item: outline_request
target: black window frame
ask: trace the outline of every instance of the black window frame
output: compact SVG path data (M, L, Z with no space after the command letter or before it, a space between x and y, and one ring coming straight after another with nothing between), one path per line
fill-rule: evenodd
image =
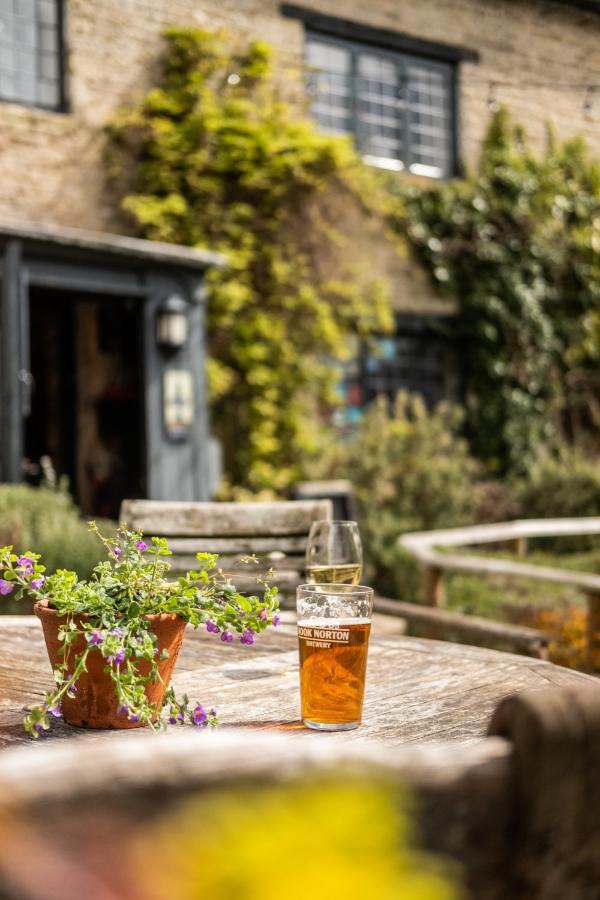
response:
M358 67L360 54L372 54L378 58L389 61L399 71L399 82L408 87L411 83L407 72L411 65L421 65L442 75L448 91L448 107L447 111L449 130L445 137L448 142L447 166L440 175L434 175L423 171L414 173L442 179L452 177L457 170L456 145L457 141L455 113L456 67L449 62L420 57L394 50L375 46L306 29L305 34L305 42L320 43L326 46L341 47L349 52L351 65L350 76L353 87L352 96L352 103L349 115L350 130L346 132L354 138L358 152L370 163L392 169L397 167L383 164L384 157L369 153L365 145L366 133L358 110L360 98L357 90L360 77ZM413 166L434 169L414 158L414 142L410 140L411 132L411 109L407 100L401 115L404 150L402 157L389 157L389 161L396 160L399 164L398 168L411 173ZM383 161L377 163L378 157Z
M55 0L56 4L57 65L58 101L52 104L5 96L0 92L0 104L9 104L51 113L63 114L69 112L69 103L67 87L67 55L66 32L66 0ZM36 56L36 83L39 78L39 70L40 62L39 50ZM37 23L37 0L35 0L36 6L36 25Z
M459 96L460 61L475 63L479 62L479 54L471 48L428 40L403 33L375 27L358 22L327 15L294 4L284 3L279 6L282 15L304 22L305 36L309 35L316 40L320 38L325 41L365 52L371 50L375 53L395 58L403 57L415 64L440 65L452 65L452 70L449 85L449 106L450 130L448 171L441 178L453 177L462 173L460 149L460 119ZM356 129L350 133L356 137ZM405 170L410 171L405 164Z

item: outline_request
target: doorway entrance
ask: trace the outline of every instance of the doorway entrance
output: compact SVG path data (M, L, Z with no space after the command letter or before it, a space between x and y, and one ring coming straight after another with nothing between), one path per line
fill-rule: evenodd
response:
M28 481L40 480L42 459L61 478L67 478L69 489L85 516L117 518L121 501L126 497L145 496L142 333L141 304L137 300L81 294L38 287L30 290L30 410L25 422L25 470Z

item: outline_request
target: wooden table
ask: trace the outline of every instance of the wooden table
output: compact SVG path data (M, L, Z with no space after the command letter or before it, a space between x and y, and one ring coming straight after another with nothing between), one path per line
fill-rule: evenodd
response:
M174 676L174 687L178 693L187 692L192 700L218 708L223 726L240 725L254 729L272 729L309 734L313 740L346 743L362 741L390 747L413 742L458 741L471 743L484 735L492 711L501 697L530 688L598 682L593 677L538 660L470 646L404 637L397 620L375 615L369 655L364 719L361 729L343 733L311 733L299 723L298 658L293 613L285 613L281 627L262 635L254 646L224 645L206 632L188 631ZM31 616L0 616L0 748L31 740L20 727L24 707L38 702L53 682L38 620ZM117 732L93 732L72 728L58 720L52 724L52 733L39 740L36 746L47 745L48 740L75 736L84 740L111 740Z

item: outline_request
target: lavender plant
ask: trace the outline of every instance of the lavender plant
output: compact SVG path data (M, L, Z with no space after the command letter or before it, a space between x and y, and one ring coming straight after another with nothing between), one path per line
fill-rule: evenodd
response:
M197 553L198 567L175 580L168 580L170 550L166 539L153 537L148 544L140 531L131 531L121 524L114 539L103 538L94 522L89 522L90 528L105 545L109 559L98 564L88 580L80 580L75 572L60 569L48 576L38 554L31 552L18 556L10 545L0 549L0 594L19 598L26 594L47 602L64 620L59 631L63 661L54 669L55 689L48 692L43 703L31 709L23 720L25 730L34 737L49 729L52 717L60 717L63 698L75 696L79 679L91 654L100 653L106 662L105 671L111 678L121 715L156 729L187 722L199 727L217 725L216 709L205 710L201 703L191 703L188 697L177 698L172 688L166 691L162 710L158 710L146 698L145 685L161 679L157 663L168 656L168 651L159 652L147 615L166 613L178 615L197 628L202 626L226 645L237 639L244 645L254 644L257 635L268 627L279 625L277 589L266 580L256 579L262 588L262 596L241 594L217 566L217 554ZM69 649L83 637L84 650L69 654ZM150 663L149 675L143 676L138 669L142 660ZM248 563L256 562L255 557L247 557Z

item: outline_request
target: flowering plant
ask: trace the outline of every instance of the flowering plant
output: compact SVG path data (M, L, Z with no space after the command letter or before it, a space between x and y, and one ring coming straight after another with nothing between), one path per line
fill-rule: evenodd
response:
M167 581L170 551L166 539L153 537L148 544L140 531L130 531L122 524L113 540L103 537L93 521L89 527L104 542L109 560L97 564L89 580L79 580L75 572L62 570L46 576L39 554L31 552L18 556L10 545L0 549L0 594L20 597L25 593L44 601L63 618L59 631L63 661L54 670L56 688L46 694L43 704L32 708L24 718L24 728L34 737L49 728L50 717L60 717L62 698L76 696L78 682L90 654L100 653L106 662L104 672L110 676L119 705L118 712L132 721L158 728L166 725L155 705L149 702L145 690L147 684L161 679L157 663L169 655L167 649L159 653L156 637L146 616L165 613L179 616L197 628L201 625L227 645L237 638L245 645L254 643L256 635L271 625L279 625L277 588L258 578L264 590L262 597L242 595L217 567L217 556L209 553L197 553L198 567L173 581ZM216 710L205 711L201 704L191 704L187 696L177 699L172 688L165 693L163 709L168 708L168 723L173 724L188 722L197 726L216 725ZM68 649L83 638L83 650L69 654ZM141 675L138 665L146 660L150 668L149 675ZM247 557L247 562L257 562L254 557Z

